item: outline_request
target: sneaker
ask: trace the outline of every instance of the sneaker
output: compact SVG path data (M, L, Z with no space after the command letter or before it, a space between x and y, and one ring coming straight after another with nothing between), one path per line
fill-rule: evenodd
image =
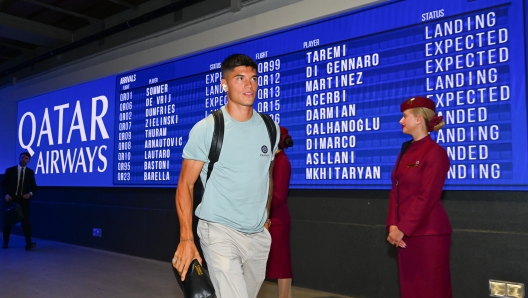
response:
M26 244L25 249L27 251L28 251L36 247L36 243L34 242L30 242L32 243Z

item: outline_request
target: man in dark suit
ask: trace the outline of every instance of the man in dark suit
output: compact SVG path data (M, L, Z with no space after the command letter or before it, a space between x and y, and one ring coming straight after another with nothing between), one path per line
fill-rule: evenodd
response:
M5 194L5 209L9 206L11 202L17 202L22 208L24 217L22 221L22 226L26 241L25 250L31 250L36 246L36 242L32 242L31 236L30 215L30 200L36 190L35 174L33 170L25 166L30 162L31 156L28 152L22 152L19 157L19 165L12 167L6 169L2 183L2 189ZM4 224L3 237L3 243L2 248L4 249L8 248L8 244L11 232L11 226Z

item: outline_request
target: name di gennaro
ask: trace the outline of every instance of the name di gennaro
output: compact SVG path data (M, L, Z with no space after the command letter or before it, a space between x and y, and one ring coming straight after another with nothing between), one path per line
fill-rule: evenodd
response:
M108 149L106 145L86 146L56 150L38 151L42 141L46 146L62 145L64 140L64 122L71 119L64 119L64 112L71 108L69 103L54 106L52 112L46 107L43 113L42 120L38 124L34 112L28 111L23 114L18 125L18 141L21 147L29 152L33 156L38 153L38 158L35 173L40 174L81 173L104 172L107 168L108 163L105 154ZM78 135L82 143L92 141L110 139L103 120L108 110L108 100L106 96L102 95L92 98L90 118L88 122L90 127L89 136L87 136L80 100L76 101L73 114L67 131L66 144L69 144L74 134ZM54 126L58 130L53 132L49 113L56 113L54 119L58 119ZM31 132L28 137L28 125Z

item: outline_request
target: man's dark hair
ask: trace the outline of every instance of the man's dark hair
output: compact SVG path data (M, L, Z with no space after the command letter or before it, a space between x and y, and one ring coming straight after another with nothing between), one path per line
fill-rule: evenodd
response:
M226 78L227 74L228 73L232 71L237 67L242 66L250 67L256 70L258 69L256 62L248 56L243 54L233 54L229 56L221 63L222 78Z
M31 155L27 152L22 152L19 156L20 158L23 154L24 155L31 159Z

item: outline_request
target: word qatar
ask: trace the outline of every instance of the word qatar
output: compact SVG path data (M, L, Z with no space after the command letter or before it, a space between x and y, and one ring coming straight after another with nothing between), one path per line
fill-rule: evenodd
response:
M102 117L106 115L108 108L108 100L106 96L99 96L92 98L90 120L90 141L96 140L97 127L100 132L103 139L110 139ZM18 128L18 140L21 147L33 155L35 151L32 148L36 137L37 119L32 111L28 111L21 117ZM66 143L70 143L73 131L78 131L81 142L87 142L86 131L80 101L77 99L71 120L67 139ZM42 138L46 135L49 147L55 145L54 132L51 125L50 114L46 106L40 121L40 129L36 146L40 147ZM51 119L56 120L53 126L56 130L57 137L56 144L63 144L63 126L65 111L69 109L70 103L54 106L53 110L58 112L56 116L54 113ZM24 135L28 130L24 130L24 126L29 120L30 130L30 137L28 142L24 142ZM98 106L100 102L101 110L98 114Z

